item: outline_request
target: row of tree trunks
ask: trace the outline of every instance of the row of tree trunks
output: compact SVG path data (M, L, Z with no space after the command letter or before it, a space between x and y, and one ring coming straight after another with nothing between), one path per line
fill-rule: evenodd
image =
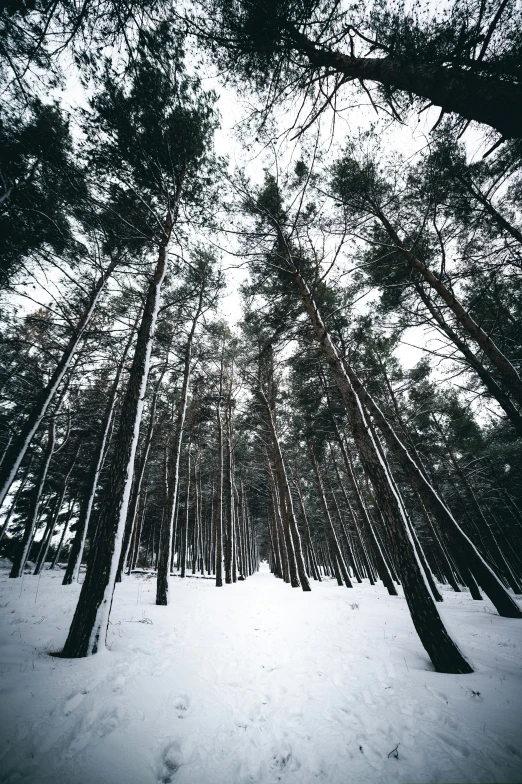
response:
M43 490L49 467L55 447L55 435L56 429L54 416L50 421L48 427L46 448L43 455L40 470L37 476L36 492L31 509L28 515L21 543L17 550L12 566L9 577L12 578L18 578L23 572L27 560L35 529L42 498Z
M300 535L294 510L292 496L282 451L276 426L274 404L271 405L261 386L255 391L264 409L270 433L275 470L275 476L281 516L283 523L283 527L290 574L290 580L292 587L301 587L303 591L311 590L305 567ZM270 467L270 461L267 456L268 467Z
M63 579L63 584L68 585L78 581L87 536L95 497L100 477L110 440L110 436L114 418L118 392L127 357L134 338L135 323L127 341L117 366L104 412L97 443L92 455L86 485L86 490L80 506L80 512L74 538L71 545L67 567Z
M499 379L520 407L522 403L522 381L516 369L491 338L473 318L454 293L418 258L406 247L399 237L395 229L379 207L375 207L375 214L381 222L396 248L407 261L415 272L419 273L429 286L434 289L453 314L460 325L476 343L493 366ZM513 422L518 429L519 421L516 416ZM502 406L505 399L501 396L498 402ZM495 390L491 387L490 391L496 396ZM509 411L505 412L510 416Z
M192 322L185 347L183 369L183 377L172 447L167 464L167 487L168 491L165 515L160 536L156 599L156 604L164 606L168 604L169 583L172 564L172 553L176 511L178 503L179 485L179 468L181 449L186 413L191 369L193 340L197 325L203 309L205 289L205 281L201 281L198 303Z
M115 254L111 260L105 272L100 276L87 300L83 311L55 369L44 389L40 392L17 435L12 441L5 455L0 468L0 508L15 478L19 467L40 425L56 395L58 389L70 365L77 348L92 317L99 299L107 281L120 260L120 254Z
M399 438L378 406L365 389L355 373L347 366L346 373L350 378L354 388L374 420L385 440L390 453L421 498L427 510L436 520L446 535L452 550L457 555L459 568L465 563L483 590L488 596L500 614L506 617L522 618L522 612L515 601L507 591L466 534L462 530L448 508Z
M447 631L439 614L421 570L404 516L397 498L395 487L370 430L363 409L341 359L322 320L309 288L290 258L287 258L297 288L318 342L343 400L351 430L361 461L371 480L380 507L385 516L392 535L392 551L399 568L402 585L415 628L437 671L455 673L469 673L473 669Z
M38 555L33 574L38 575L41 571L46 559L49 548L54 532L55 526L62 508L63 503L70 477L78 457L81 446L81 440L79 439L68 467L63 477L61 486L58 492L55 507L52 514L50 514L41 542L40 551Z

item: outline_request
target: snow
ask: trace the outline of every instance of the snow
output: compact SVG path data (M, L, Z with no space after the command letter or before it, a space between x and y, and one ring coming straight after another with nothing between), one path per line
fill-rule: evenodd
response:
M62 586L60 570L10 581L5 560L0 571L0 779L7 784L32 782L40 784L237 784L260 783L397 784L401 782L520 782L522 778L522 622L497 616L489 601L473 602L467 593L458 594L445 590L441 614L476 669L475 674L455 676L435 673L417 637L403 597L389 597L384 588L364 583L348 590L332 580L313 584L311 594L293 589L268 573L267 566L244 582L216 589L211 579L172 578L170 606L155 606L155 578L137 573L116 586L106 651L84 659L68 660L49 656L64 645L80 585Z

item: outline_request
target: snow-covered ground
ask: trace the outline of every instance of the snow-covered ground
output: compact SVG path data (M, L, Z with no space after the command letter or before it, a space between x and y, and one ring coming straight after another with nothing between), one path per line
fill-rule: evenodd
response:
M403 598L389 598L384 589L366 584L350 590L327 581L306 594L273 578L264 567L261 573L235 585L216 589L211 580L174 578L171 606L155 607L155 579L135 575L117 587L108 639L109 651L87 659L66 660L48 655L63 646L80 586L61 587L61 572L9 581L5 569L0 572L0 781L64 784L255 784L327 782L331 784L390 784L402 782L521 782L522 774L522 622L498 617L487 601L474 603L467 594L444 593L443 617L477 670L473 675L454 676L435 674L414 630Z

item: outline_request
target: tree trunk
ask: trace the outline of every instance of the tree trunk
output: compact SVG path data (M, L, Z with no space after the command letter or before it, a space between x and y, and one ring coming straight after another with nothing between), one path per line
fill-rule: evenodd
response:
M0 535L0 544L8 529L11 517L16 508L17 502L27 482L34 458L34 452L33 452L27 465L23 476L18 487L4 522Z
M330 446L330 452L337 477L345 502L354 526L354 529L358 538L359 546L364 567L371 585L374 585L372 571L368 557L365 550L364 542L359 529L357 518L349 500L346 490L343 483L331 444Z
M186 568L188 553L189 516L190 508L191 473L191 440L189 436L187 448L186 484L185 520L185 524L183 530L181 540L181 551L180 574L181 579L186 577Z
M223 582L222 570L223 568L223 545L222 541L223 523L223 504L222 500L223 490L223 438L221 414L221 404L219 399L216 409L217 423L217 439L218 461L215 518L215 543L216 547L215 562L216 587L223 587Z
M121 554L116 578L116 582L121 582L122 574L128 559L131 540L133 534L136 526L138 509L143 479L146 468L154 431L157 400L164 373L162 373L156 384L152 398L149 415L149 420L146 434L144 440L142 451L134 477L128 509Z
M167 247L172 229L172 214L169 210L165 223L155 271L148 290L142 319L137 337L135 352L122 407L112 463L107 482L100 504L100 516L97 530L92 546L92 554L69 633L62 655L66 657L80 657L93 654L104 648L117 571L119 562L133 476L135 457L149 371L150 361L162 284L166 273Z
M464 486L467 495L478 518L482 523L483 530L487 540L493 562L505 577L514 593L521 593L521 588L518 583L516 578L512 571L497 542L472 488L453 451L440 424L432 414L432 418L435 423L436 427L442 438L451 461L456 471Z
M332 421L342 456L348 478L350 482L367 536L367 540L371 549L379 576L390 595L397 597L398 593L394 584L393 579L382 551L381 546L374 528L374 524L370 516L360 490L349 455L348 454L342 437L334 417L332 416Z
M302 495L301 482L299 476L294 481L298 496L302 515L304 522L304 528L306 536L306 540L310 562L310 568L313 579L321 582L321 578L316 555L312 540L310 528L303 497Z
M370 477L381 508L385 513L392 534L395 559L399 565L401 581L415 628L437 671L453 673L472 673L472 668L446 630L423 576L393 485L368 427L362 407L342 362L322 320L308 287L295 266L292 271L304 306L322 351L337 384L346 409L354 439L364 466Z
M519 436L522 436L522 417L507 395L501 388L477 356L447 323L443 316L419 284L415 283L415 289L436 323L439 327L460 352L468 364L476 373L489 393L498 403L508 417Z
M79 517L75 534L70 551L67 565L62 584L68 585L78 581L81 564L91 516L94 501L100 475L108 448L109 436L113 422L119 385L126 359L132 343L136 323L135 323L118 364L105 409L98 441L93 454L87 477L86 491L80 507Z
M405 246L390 222L380 209L374 206L375 215L380 221L397 249L409 263L413 270L419 273L424 279L438 294L455 316L457 320L470 336L479 346L489 360L495 367L499 377L506 388L518 403L522 406L522 381L517 371L505 355L501 352L492 339L475 321L453 293L447 287L432 271L409 250Z
M49 520L46 531L42 539L42 547L37 560L33 574L38 575L43 567L53 534L55 525L60 513L67 488L70 476L76 462L81 446L81 441L79 441L70 464L62 481L62 485L57 500L56 506Z
M348 572L335 532L328 508L326 500L324 488L317 460L312 444L309 440L307 445L317 482L321 504L323 511L324 528L329 548L332 565L339 586L343 586L343 580L347 588L353 588Z
M119 260L119 256L115 256L111 261L107 269L97 282L74 331L47 385L38 395L18 434L11 444L0 469L0 509L15 478L19 467L28 448L54 397L95 309L97 303L107 280L115 268Z
M522 87L515 82L475 74L471 71L449 65L437 65L427 62L412 61L391 57L357 57L317 46L288 22L286 28L290 41L297 51L305 55L313 69L321 69L343 75L346 80L374 81L392 90L398 90L424 98L434 105L442 108L445 113L455 112L467 120L472 120L491 126L506 138L520 138L522 134Z
M232 572L233 568L233 561L235 545L234 538L234 513L233 482L232 478L233 462L231 431L231 423L230 390L229 393L229 399L225 414L225 429L226 459L224 476L225 514L226 529L225 544L225 580L226 584L231 584L233 580Z
M49 568L49 569L53 571L59 559L63 546L65 538L72 515L76 501L74 498L69 504L69 507L62 531L59 543L56 549L53 559Z
M55 420L53 416L48 427L48 434L46 447L36 485L36 492L32 507L30 511L21 542L14 559L9 577L16 578L23 574L32 541L40 507L42 494L43 489L54 450L55 442Z
M344 543L344 548L346 552L347 559L352 569L353 574L358 583L362 583L354 558L348 535L341 511L338 504L332 484L328 477L328 484L339 524L339 529L341 533L341 537Z
M470 540L460 527L449 510L400 440L380 409L367 392L358 378L351 368L345 366L354 389L363 401L385 439L389 450L414 488L419 494L428 510L438 522L445 533L452 548L458 556L459 562L467 565L500 614L505 617L522 618L522 612Z
M182 389L178 409L172 450L168 465L168 493L165 518L160 535L160 548L158 562L156 600L156 605L166 606L168 602L169 585L172 562L173 541L175 517L178 502L179 484L179 465L190 378L193 340L197 324L202 311L205 286L203 282L200 291L198 305L192 323L185 348Z

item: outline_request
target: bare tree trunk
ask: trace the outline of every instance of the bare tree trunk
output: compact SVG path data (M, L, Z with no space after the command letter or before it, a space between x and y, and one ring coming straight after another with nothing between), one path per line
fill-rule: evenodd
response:
M185 348L184 360L183 379L172 450L168 466L168 499L165 520L161 530L157 580L156 604L164 606L168 605L168 597L173 547L173 539L175 523L175 516L178 502L179 486L179 466L190 379L192 354L192 347L195 330L203 308L203 298L206 284L202 283L200 290L198 304L195 312Z
M289 553L287 542L287 538L282 518L281 507L281 501L267 450L265 450L265 459L272 501L273 518L274 522L278 549L280 554L282 574L283 581L291 584L293 579L297 584L291 587L299 587L295 562L295 556L293 551L293 544L290 537L290 542L292 548Z
M34 459L34 452L33 452L26 467L24 474L21 480L11 504L11 505L5 519L0 535L0 544L8 529L11 517L16 507L19 498L27 482Z
M481 520L483 531L486 536L493 562L496 566L504 575L507 581L514 593L521 593L522 590L518 582L500 548L472 488L453 451L441 426L436 417L432 415L432 418L435 423L436 427L442 438L451 461L456 471L464 486L466 493L479 520Z
M136 326L135 322L118 364L103 416L98 442L94 450L88 474L85 494L80 506L79 518L70 551L67 565L62 584L68 585L78 581L81 564L97 487L107 451L114 415L119 385L124 368L126 359L131 346Z
M492 338L483 330L457 298L433 272L409 250L404 245L390 222L378 207L375 213L398 250L408 262L414 271L418 272L424 279L439 295L461 325L478 345L488 359L494 366L499 378L519 405L522 405L522 381L514 366L496 345Z
M43 489L54 450L55 444L55 420L53 416L49 424L46 448L42 458L41 466L36 485L36 493L25 527L23 537L13 562L11 571L9 575L10 578L18 578L23 572L28 557L31 544L40 507Z
M308 441L308 449L316 478L319 491L319 495L323 511L324 526L330 552L332 564L337 581L340 586L344 584L349 588L353 587L348 572L335 532L328 508L323 484L318 463L312 444Z
M419 283L414 283L415 289L426 307L441 330L447 336L460 352L468 364L477 374L490 395L495 398L511 422L519 436L522 435L522 417L507 395L499 385L477 356L446 321L440 311L431 300Z
M300 478L298 476L294 481L298 496L302 515L304 522L304 528L306 535L306 540L310 562L310 568L313 579L321 582L321 578L316 555L312 540L310 528L303 497L302 495L301 482Z
M232 572L233 568L234 542L234 513L233 482L232 478L233 462L231 434L230 390L227 408L225 412L225 429L226 461L224 474L225 514L226 529L225 548L225 580L226 584L231 584L233 580Z
M415 628L437 671L455 673L472 673L472 668L446 630L423 576L391 479L379 453L367 424L363 409L336 349L327 331L308 287L296 268L292 265L295 282L319 344L343 399L353 436L364 466L370 477L381 507L386 513L386 517L392 533L396 560L399 565L402 584Z
M188 545L189 522L190 504L191 476L191 438L189 437L187 448L186 484L185 522L185 524L182 532L181 545L180 578L185 578L186 574L186 568Z
M310 591L311 587L305 569L300 536L294 511L292 497L275 421L275 412L271 407L269 401L261 387L255 391L258 397L264 406L271 434L274 457L276 475L288 555L290 562L291 587L297 587L301 586L303 591Z
M436 65L432 63L388 56L358 57L328 48L319 47L291 24L287 22L286 29L291 46L308 58L312 76L315 70L343 75L346 81L374 81L393 91L397 90L426 99L433 105L441 107L445 113L455 112L465 119L487 124L495 129L505 138L519 138L522 134L521 108L522 102L522 87L515 81L501 80L489 75L484 76L465 69L447 65Z
M384 555L374 527L374 524L370 516L360 490L354 471L352 463L346 449L343 439L336 422L332 415L332 421L345 466L346 473L350 482L367 536L367 540L371 549L379 576L390 595L397 596L398 593Z
M349 376L354 389L363 401L385 439L390 452L395 458L414 489L418 491L427 509L439 523L453 549L458 555L459 563L467 564L470 570L493 603L500 615L507 617L522 618L522 612L516 603L487 564L471 541L462 530L447 507L398 437L380 409L365 389L351 368L346 365L346 372Z
M223 526L223 503L222 499L223 491L223 438L221 414L221 394L216 409L217 423L218 472L217 477L216 500L215 523L215 538L216 548L215 561L216 587L223 587L223 578L222 574L223 566L223 544L222 540Z
M357 519L348 497L346 490L342 481L336 459L331 444L330 447L330 452L332 460L336 473L339 485L341 489L345 503L351 517L358 540L362 559L365 570L371 585L374 585L373 572L365 549L364 542L361 535Z
M38 395L19 433L13 440L5 456L0 469L0 508L14 480L20 464L54 397L91 318L106 282L114 270L119 260L119 253L111 261L107 269L97 281L67 345L47 385Z
M62 656L74 658L90 655L104 648L121 549L133 477L135 457L149 372L151 354L162 287L166 271L167 247L173 224L173 213L169 210L166 218L155 271L149 285L127 387L123 401L111 468L100 504L100 514L97 531L91 549L92 554Z
M330 492L339 522L339 529L341 532L342 538L348 561L352 569L353 574L358 583L362 582L361 578L357 569L353 555L347 531L344 522L341 511L338 504L332 484L328 477L328 483L330 490Z
M60 513L67 488L70 476L76 462L81 446L81 441L79 441L70 464L62 481L62 485L58 494L56 506L48 522L46 530L42 539L42 546L35 565L34 575L38 575L42 569L45 562L50 543L53 536L55 525Z
M154 431L157 400L164 373L162 373L156 384L152 398L149 415L149 420L146 434L144 440L142 452L135 472L127 514L122 549L116 578L116 582L121 582L122 577L122 573L128 560L131 538L137 523L137 516L142 484L146 468Z
M65 538L72 515L76 501L75 499L72 499L69 504L67 515L63 527L62 532L59 543L56 549L53 559L49 568L49 569L53 571L59 559L63 546Z

